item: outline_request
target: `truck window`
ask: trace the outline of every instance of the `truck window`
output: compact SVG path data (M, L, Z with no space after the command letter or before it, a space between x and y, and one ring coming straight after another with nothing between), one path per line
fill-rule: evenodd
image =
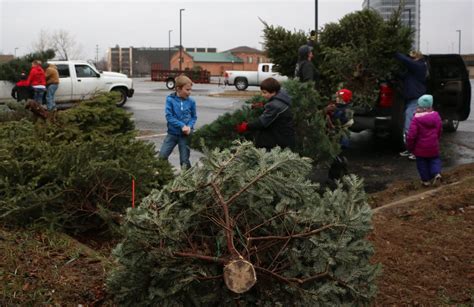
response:
M57 68L59 74L59 78L66 78L70 77L69 65L67 64L59 64L58 63Z
M80 78L96 78L97 76L97 74L90 66L86 65L75 65L75 69L77 77Z
M434 78L439 79L461 79L462 77L462 73L461 68L458 62L456 61L449 61L445 60L445 61L441 63L436 63L439 65L432 65L433 68L431 74Z
M263 65L262 67L262 71L265 72L269 72L269 65Z

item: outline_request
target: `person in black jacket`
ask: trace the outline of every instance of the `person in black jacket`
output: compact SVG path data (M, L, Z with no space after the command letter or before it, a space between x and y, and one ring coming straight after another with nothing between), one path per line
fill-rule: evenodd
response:
M427 89L426 83L427 71L427 65L421 52L417 51L411 51L409 56L396 52L394 57L403 64L407 71L399 77L403 80L403 92L402 92L405 102L405 111L404 134L404 138L407 135L409 127L417 106L418 98L425 94ZM417 158L407 150L400 153L401 156L405 156L414 161Z
M277 146L284 148L294 149L295 143L295 134L293 118L291 110L291 98L286 92L282 90L279 82L273 78L266 78L260 85L262 96L269 101L264 106L264 110L257 120L250 123L244 121L236 126L237 133L243 133L247 131L257 131L255 142L256 147L260 148L264 148L268 151Z
M300 82L314 81L316 84L319 80L319 73L312 62L313 56L314 58L313 51L313 47L306 45L304 45L298 48L298 61L296 65L295 72L295 78L298 78Z
M25 72L21 73L20 79L15 85L12 89L11 94L11 96L19 102L24 100L25 102L29 99L33 99L33 91L28 82Z

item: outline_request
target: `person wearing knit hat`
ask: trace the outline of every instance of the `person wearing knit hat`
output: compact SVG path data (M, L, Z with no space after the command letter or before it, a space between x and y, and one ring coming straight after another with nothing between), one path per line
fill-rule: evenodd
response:
M295 77L301 82L315 81L315 85L319 80L319 73L312 62L313 56L314 58L313 51L313 47L306 45L301 45L298 50L298 60L295 69Z
M433 96L431 95L426 94L422 96L418 99L418 107L426 109L432 108L433 102Z
M406 139L406 148L415 155L416 159L417 169L424 186L435 185L439 184L441 180L441 164L439 144L442 128L442 121L439 114L432 109L433 103L433 95L422 95L417 101L417 109L411 122Z

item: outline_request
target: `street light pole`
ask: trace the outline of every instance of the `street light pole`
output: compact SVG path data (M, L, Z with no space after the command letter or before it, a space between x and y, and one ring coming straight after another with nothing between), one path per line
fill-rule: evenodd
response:
M408 11L408 24L411 31L412 27L411 25L413 24L411 23L412 17L411 10L412 9L408 8L403 10Z
M459 46L458 49L460 55L461 53L461 30L457 30L459 34Z
M168 47L169 45L168 52L168 60L169 68L167 69L171 70L171 42L170 35L173 30L168 30L168 34L169 42Z
M317 38L318 28L318 0L315 0L315 26L314 31L315 29L316 36Z
M179 67L180 72L182 69L182 11L186 10L184 9L180 9L180 50Z

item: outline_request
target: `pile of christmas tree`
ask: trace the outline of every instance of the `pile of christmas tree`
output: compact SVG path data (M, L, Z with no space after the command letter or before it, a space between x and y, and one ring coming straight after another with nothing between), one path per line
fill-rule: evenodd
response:
M125 240L113 251L121 266L109 277L108 288L120 306L248 306L252 305L271 306L312 306L321 305L368 304L375 294L374 279L379 267L369 263L373 250L366 237L370 229L371 211L366 201L361 180L353 176L345 177L336 190L319 194L317 185L307 180L306 176L311 169L311 161L288 150L282 151L278 148L270 152L258 149L248 142L233 144L229 149L206 152L201 165L180 174L173 182L149 195L138 208L129 210L124 227Z
M372 10L363 10L346 15L337 23L327 24L319 34L319 40L315 46L313 62L320 72L321 78L314 90L314 84L300 84L293 79L282 85L292 98L292 110L296 127L297 145L295 151L302 155L310 157L316 162L321 163L338 154L340 134L348 133L344 128L334 134L327 133L324 108L334 97L334 93L341 88L349 88L353 93L352 108L371 108L378 100L380 83L393 79L393 74L400 69L393 57L394 51L407 52L411 46L412 38L412 31L401 23L400 14L403 10L401 6L388 21L384 21L378 13ZM240 110L222 115L215 121L202 127L194 134L191 147L201 150L203 144L211 148L227 148L236 138L252 139L253 134L239 135L234 131L234 126L244 120L249 121L256 119L259 113L252 110L250 106L260 98L254 97ZM298 56L297 52L299 47L307 43L308 35L302 31L291 32L281 27L275 27L265 24L264 35L266 53L282 74L289 76L293 75Z

